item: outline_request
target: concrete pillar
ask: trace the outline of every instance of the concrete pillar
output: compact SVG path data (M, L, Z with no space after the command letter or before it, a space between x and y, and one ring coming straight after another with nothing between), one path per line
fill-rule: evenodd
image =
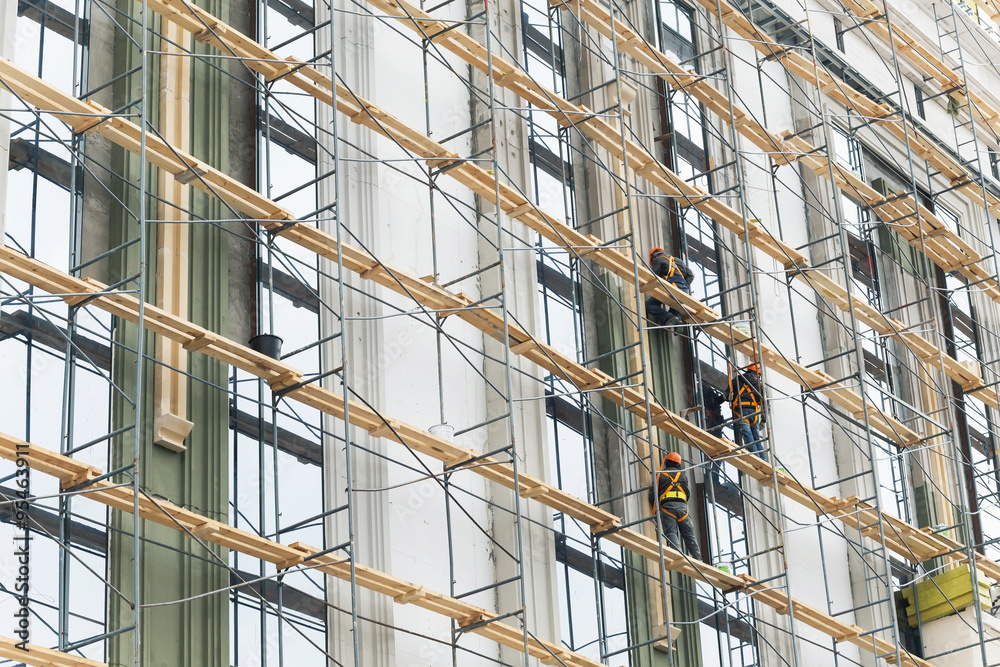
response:
M528 629L537 636L558 643L561 635L560 610L562 604L557 587L551 510L536 502L522 501L520 507L523 518L519 543L524 555L520 569L507 555L497 555L493 574L497 581L520 575L524 578L526 621ZM556 481L548 456L546 413L544 401L532 400L515 404L512 433L508 433L508 421L497 422L489 427L483 450L495 450L513 437L521 471L552 483ZM534 252L505 252L503 257L506 289L506 309L533 335L544 336L544 328L539 320L536 257ZM529 137L526 124L518 114L499 110L495 119L497 176L508 178L525 192L532 192L529 173ZM522 53L520 4L514 0L502 0L489 6L494 40L501 39L509 53ZM497 222L513 232L504 238L503 245L511 245L511 239L534 239L535 233L497 210L492 202L480 201L480 229L485 239L497 243ZM514 399L540 396L542 385L526 376L541 377L542 372L533 364L511 353L512 379L511 395ZM505 512L493 512L494 538L514 555L518 546L514 516ZM500 587L497 593L498 612L502 614L517 609L517 583ZM485 376L497 387L506 387L506 370L504 365L486 362ZM482 294L495 294L501 290L499 271L492 269L482 275ZM486 416L493 418L507 411L507 402L494 392L489 392ZM491 491L494 502L513 511L515 501L512 491L494 485ZM495 87L498 105L518 107L524 102L508 90ZM496 248L484 241L480 243L480 266L497 261ZM474 151L490 148L490 131L487 127L476 133ZM504 359L503 345L487 337L484 345L488 356ZM518 651L501 647L501 661L518 665L524 658ZM477 104L474 121L486 119L491 110ZM484 91L487 86L485 77L475 72L472 77ZM471 30L475 37L485 43L485 35L480 27ZM470 14L478 10L477 6L468 10Z
M333 108L323 104L317 105L318 151L317 173L328 174L334 169L333 151L340 150L342 173L318 183L318 207L331 206L336 200L333 178L340 178L338 213L343 212L350 229L364 245L378 255L386 251L381 234L379 164L363 160L377 152L375 135L367 128L350 122L342 113L337 118L339 136L347 140L338 147L333 144ZM347 385L381 410L385 405L386 369L379 368L385 335L383 321L374 318L385 314L382 304L351 289L345 290L345 312L360 318L347 324ZM334 48L338 74L356 94L371 100L375 86L374 20L354 14L356 7L347 0L337 0L333 37L328 29L320 30L315 41L317 53ZM391 571L391 507L386 493L362 493L352 498L356 524L355 547L356 561L383 571ZM358 613L385 626L363 621L358 628L359 663L380 667L396 665L392 599L361 588L357 590ZM349 582L327 577L327 601L344 611L328 610L328 653L345 665L353 662L350 608L352 600ZM348 503L346 459L343 442L327 436L324 443L324 477L327 508L338 507ZM320 335L324 338L340 331L339 306L336 262L320 259L321 272L335 279L320 278L319 290L322 302L331 306L320 310ZM388 461L354 448L351 474L356 487L374 489L390 486ZM362 448L391 456L396 446L354 427L350 439ZM345 542L349 531L346 510L326 519L327 540ZM341 364L341 340L336 339L324 345L325 368L334 368ZM369 294L381 295L381 288L347 271L344 281ZM325 431L342 438L344 423L325 414ZM331 20L329 3L316 3L316 24ZM324 386L339 393L346 391L339 378L332 376L323 381ZM337 235L337 221L327 220L319 225L328 234Z
M115 359L112 376L124 395L113 394L113 426L130 425L135 413L124 397L133 397L142 404L142 419L135 430L113 440L112 468L133 460L133 438L139 438L139 482L149 492L214 519L226 520L229 515L229 394L213 386L226 386L228 366L198 353L190 356L189 373L210 383L190 382L187 412L194 426L188 439L189 450L177 453L152 444L154 368L147 364L142 386L135 386L135 358L124 353ZM229 574L186 537L171 528L147 521L135 522L131 514L111 512L111 525L116 529L109 537L109 580L117 589L131 593L134 583L133 561L138 559L141 602L179 599L228 586ZM179 605L152 608L141 612L142 664L182 664L194 667L220 667L229 662L229 603L225 596L210 596ZM190 303L183 316L225 336L240 336L229 328L229 234L210 225L196 225L190 231ZM231 136L228 77L216 68L230 65L193 62L191 70L191 88L199 92L191 107L190 149L194 156L228 174ZM140 193L121 184L115 186L115 202L93 198L84 208L84 228L107 227L111 246L136 237L140 230L132 217L138 209ZM140 64L134 40L142 40L138 26L130 25L130 40L118 29L100 33L100 40L92 49L114 47L96 54L94 70L103 73L100 82ZM141 261L148 261L148 298L154 298L155 246L151 241L145 257L139 255L137 244L108 258L110 276L134 275ZM136 182L144 166L137 156L116 147L108 151L113 169L128 182ZM228 219L228 208L214 198L197 191L190 196L193 215L207 219ZM113 85L113 109L138 97L141 74L132 75ZM134 635L128 632L109 641L109 663L131 662ZM147 121L159 126L157 60L152 57L147 72L150 92ZM124 627L132 622L132 609L116 596L109 597L109 626ZM115 330L116 340L134 350L139 335L136 326L122 322ZM204 0L198 4L224 21L229 21L230 0ZM117 7L127 15L138 16L142 1L120 0ZM135 554L129 534L134 528L144 540ZM153 355L153 335L146 335L144 354ZM156 178L147 179L148 192L157 193ZM102 156L107 148L101 141L92 146ZM227 550L213 549L223 561ZM211 52L210 47L198 45L200 52ZM146 231L154 239L155 225Z
M983 633L979 634L975 608L970 606L959 613L921 624L920 630L924 649L924 655L936 655L932 662L938 667L978 667L1000 663L1000 620L990 615L986 610L982 612ZM983 662L983 648L980 643L985 647L986 663ZM938 655L948 651L955 652Z

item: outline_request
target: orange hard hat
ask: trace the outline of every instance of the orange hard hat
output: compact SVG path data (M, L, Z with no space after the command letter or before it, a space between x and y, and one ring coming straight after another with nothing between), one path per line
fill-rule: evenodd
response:
M663 459L663 466L665 467L667 462L671 462L677 465L680 465L682 461L680 454L676 452L669 452Z
M758 363L753 363L748 366L748 370L750 371L759 373L760 371L760 367Z
M649 257L650 261L651 261L654 255L658 252L665 252L662 248L656 247L658 248L653 248L650 252Z

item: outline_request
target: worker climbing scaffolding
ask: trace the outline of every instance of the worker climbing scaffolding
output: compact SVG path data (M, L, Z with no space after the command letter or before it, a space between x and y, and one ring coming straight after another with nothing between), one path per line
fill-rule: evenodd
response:
M765 398L759 364L753 362L744 370L738 369L730 377L729 398L734 420L733 426L736 444L745 450L755 453L766 462L768 457L761 441L760 426L765 420Z
M654 248L650 253L649 260L651 268L655 274L684 292L691 293L691 284L694 278L694 273L686 263L677 257L667 255L663 248ZM648 297L645 303L647 317L658 326L674 326L684 323L684 314L672 307L667 309L665 305L654 297Z
M662 459L661 470L657 472L655 482L649 492L650 503L657 506L658 526L670 546L676 550L681 552L681 544L678 535L678 530L689 554L693 559L702 560L701 551L696 538L692 520L689 515L687 500L690 492L686 475L680 468L682 460L678 453L672 451Z

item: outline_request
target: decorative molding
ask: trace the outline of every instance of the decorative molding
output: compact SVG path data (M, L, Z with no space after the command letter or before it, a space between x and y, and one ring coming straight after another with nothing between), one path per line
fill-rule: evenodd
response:
M351 232L377 256L381 255L383 221L380 216L379 165L364 158L377 152L377 138L367 128L346 122L342 116L336 119L338 134L346 140L335 148L330 134L318 134L317 173L333 172L333 150L340 150L340 156L357 160L340 162L340 174L320 181L317 186L319 208L334 204L337 192L333 178L340 178L336 218L350 221ZM344 310L360 318L349 323L345 339L347 352L346 375L348 384L376 407L385 404L385 374L378 371L385 333L378 316L384 314L382 306L364 293L378 294L382 289L350 273L344 282L363 286L363 291L344 290ZM339 11L332 23L336 32L334 51L338 73L349 88L364 98L370 98L377 80L373 74L375 21L355 14L356 6L345 0L338 0L334 6ZM355 552L360 560L384 571L391 570L390 507L386 493L357 494L353 499L356 525L366 527L355 533ZM386 626L362 622L358 628L359 662L372 667L391 667L396 664L392 601L368 591L358 589L356 596L359 613ZM346 462L342 443L327 436L325 443L324 475L327 507L346 504ZM351 474L356 487L383 488L389 485L389 465L385 458L364 455L355 448ZM353 661L350 616L332 609L327 617L330 654L345 664ZM335 309L339 301L339 284L321 275L337 276L337 264L320 258L321 270L319 289L322 302ZM350 585L331 577L326 588L329 601L344 610L351 607ZM388 454L385 441L353 427L351 441L375 452ZM320 337L326 337L340 331L341 322L329 308L320 308ZM326 368L341 364L341 342L339 338L324 344L322 356ZM346 535L348 531L346 511L327 518L327 535ZM331 129L335 118L329 105L317 105L317 126ZM316 33L316 51L321 53L331 49L331 28ZM320 25L331 19L328 3L316 3L316 24ZM343 435L343 424L325 415L325 432ZM328 219L320 222L321 230L336 236L336 220ZM340 378L330 376L321 382L326 388L340 389Z

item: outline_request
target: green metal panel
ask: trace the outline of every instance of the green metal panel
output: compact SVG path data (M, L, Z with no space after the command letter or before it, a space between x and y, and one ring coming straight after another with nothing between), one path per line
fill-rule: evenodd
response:
M648 379L656 396L660 398L666 408L677 411L682 407L686 407L687 393L685 389L687 373L678 354L679 350L673 335L664 331L651 331L648 336L650 364L650 375ZM702 658L696 589L696 581L690 577L672 572L670 578L673 587L672 598L671 621L680 623L683 630L676 643L676 666L681 667L702 667ZM662 450L681 450L677 439L656 430Z
M228 394L199 382L189 382L189 419L195 423L184 453L171 452L152 443L154 365L147 360L141 397L143 419L137 430L140 443L139 483L148 493L220 520L228 520ZM151 666L223 667L229 664L228 596L215 595L177 604L142 611L141 664ZM146 521L139 523L141 596L143 604L176 600L229 586L228 571L199 544L170 527ZM224 232L214 226L194 224L190 233L190 319L225 335L228 310L228 252ZM191 153L224 171L228 169L228 95L224 73L197 61L192 67L192 120ZM140 158L121 149L114 149L114 172L125 174L128 180L117 183L115 195L124 203L110 212L111 245L137 237L138 229ZM110 583L130 598L133 587L132 515L112 510L108 567ZM135 371L137 326L116 320L113 377L128 397L135 396ZM141 62L135 43L142 37L138 25L131 25L129 36L118 34L115 47L115 74L123 73ZM226 387L228 368L223 364L196 353L189 357L189 373L210 383ZM133 245L111 263L112 281L137 273L140 266L139 245ZM113 593L109 596L109 624L111 629L130 625L133 612L129 604ZM110 664L132 664L133 636L130 632L109 642ZM141 78L138 73L115 84L115 107L139 99ZM191 211L204 218L231 218L218 203L201 194L191 196ZM155 301L155 225L147 227L147 301ZM133 459L132 433L113 441L112 468ZM118 395L112 400L115 426L131 423L134 414L125 397ZM148 90L158 91L158 59L150 55L146 74ZM229 2L203 0L197 3L226 21ZM118 9L129 16L139 17L140 0L118 0ZM159 101L154 91L148 100L148 120L156 127ZM156 192L156 169L146 166L148 191ZM156 202L151 196L147 200L147 217L155 218ZM146 336L145 354L153 356L153 338ZM150 15L151 28L158 28L158 17ZM224 563L227 551L215 548Z

